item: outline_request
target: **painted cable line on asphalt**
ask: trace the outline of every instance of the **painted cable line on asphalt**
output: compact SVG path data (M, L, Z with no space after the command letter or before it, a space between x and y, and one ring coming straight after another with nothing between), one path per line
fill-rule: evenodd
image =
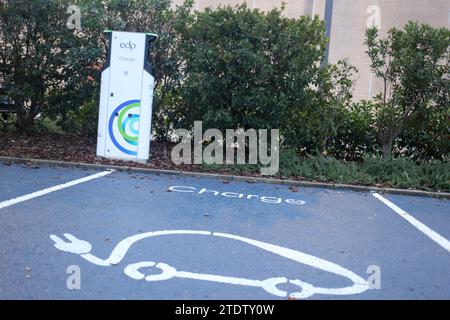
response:
M382 202L389 207L416 228L450 253L450 241L424 224L396 205L379 194L377 193L373 193L373 196Z
M68 233L63 234L68 242L53 234L49 235L55 247L62 251L80 255L84 259L98 266L110 266L117 265L125 256L128 251L136 242L148 238L171 235L190 235L211 236L229 239L245 243L296 262L347 278L353 283L350 287L330 288L317 287L307 282L297 279L288 279L284 277L275 277L261 280L241 278L207 274L179 271L165 263L158 263L151 261L141 261L127 265L124 269L124 273L135 280L158 281L168 280L175 277L246 286L260 287L270 294L281 297L302 298L307 298L315 294L334 295L349 295L362 293L371 288L366 280L349 270L335 263L295 250L256 240L236 235L216 232L192 230L163 230L137 234L121 240L115 247L108 258L103 259L91 254L92 245L88 241L81 240ZM287 293L276 286L287 283L297 286L302 290L297 292ZM154 267L161 270L160 274L152 274L146 275L139 270Z
M104 171L91 175L78 179L74 180L61 184L47 188L31 193L21 196L8 200L0 202L0 209L1 209L35 198L57 191L77 185L85 182L105 176L115 171L114 168L110 170Z

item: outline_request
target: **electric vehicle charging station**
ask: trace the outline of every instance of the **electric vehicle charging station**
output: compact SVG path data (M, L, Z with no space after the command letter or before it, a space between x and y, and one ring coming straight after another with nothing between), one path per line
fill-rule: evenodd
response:
M107 61L101 76L101 83L99 113L97 145L97 156L141 162L146 162L149 157L153 92L155 80L154 67L150 59L150 53L151 43L157 39L157 35L149 33L106 31L109 42Z

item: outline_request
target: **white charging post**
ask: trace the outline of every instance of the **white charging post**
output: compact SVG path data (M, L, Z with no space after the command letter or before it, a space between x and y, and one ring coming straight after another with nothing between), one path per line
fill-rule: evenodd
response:
M154 68L150 60L150 49L152 41L157 40L157 35L146 33L107 31L105 33L109 40L109 47L107 61L101 76L101 84L98 129L97 148L97 156L142 162L146 162L149 157L153 92L155 79Z

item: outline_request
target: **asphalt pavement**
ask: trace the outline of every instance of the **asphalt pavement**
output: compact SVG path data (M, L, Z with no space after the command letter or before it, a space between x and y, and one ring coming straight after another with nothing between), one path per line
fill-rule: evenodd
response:
M290 188L284 185L225 181L210 178L178 176L163 174L10 164L0 163L0 299L311 299L450 299L450 200L309 187Z

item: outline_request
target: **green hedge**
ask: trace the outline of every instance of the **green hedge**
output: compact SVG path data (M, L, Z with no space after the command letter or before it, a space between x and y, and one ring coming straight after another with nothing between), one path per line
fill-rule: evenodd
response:
M94 67L103 64L105 56L104 29L157 33L160 37L155 45L153 53L157 71L153 120L154 136L160 140L169 139L172 128L190 128L195 120L204 120L203 128L280 128L283 146L301 154L332 155L341 159L357 159L381 153L381 143L388 129L389 120L402 126L391 126L397 131L391 145L393 154L425 159L447 159L449 152L449 77L442 77L442 62L448 68L448 60L441 54L448 44L449 31L411 24L405 33L396 31L391 42L378 42L377 34L371 34L368 43L375 69L383 65L376 58L383 48L390 52L402 49L401 43L411 59L400 59L402 64L396 64L395 75L403 85L397 91L395 101L384 104L378 100L352 103L352 87L358 71L345 60L323 66L322 61L327 42L324 23L317 18L305 16L294 19L286 18L279 8L265 13L245 6L225 7L197 12L193 10L193 0L173 9L170 0L8 0L0 2L0 85L16 102L18 113L15 125L21 130L32 130L37 115L55 121L63 130L91 134L96 132L99 81L101 70ZM421 108L414 108L414 114L403 121L396 110L401 110L410 99L411 92L424 92L433 84L433 96L428 95L421 100ZM68 5L78 5L81 10L82 31L70 30L66 27ZM423 78L414 71L421 70L421 63L432 69ZM433 53L432 61L443 61L438 65L429 63L429 52ZM417 80L423 90L417 91L413 82ZM414 45L427 41L427 47Z

